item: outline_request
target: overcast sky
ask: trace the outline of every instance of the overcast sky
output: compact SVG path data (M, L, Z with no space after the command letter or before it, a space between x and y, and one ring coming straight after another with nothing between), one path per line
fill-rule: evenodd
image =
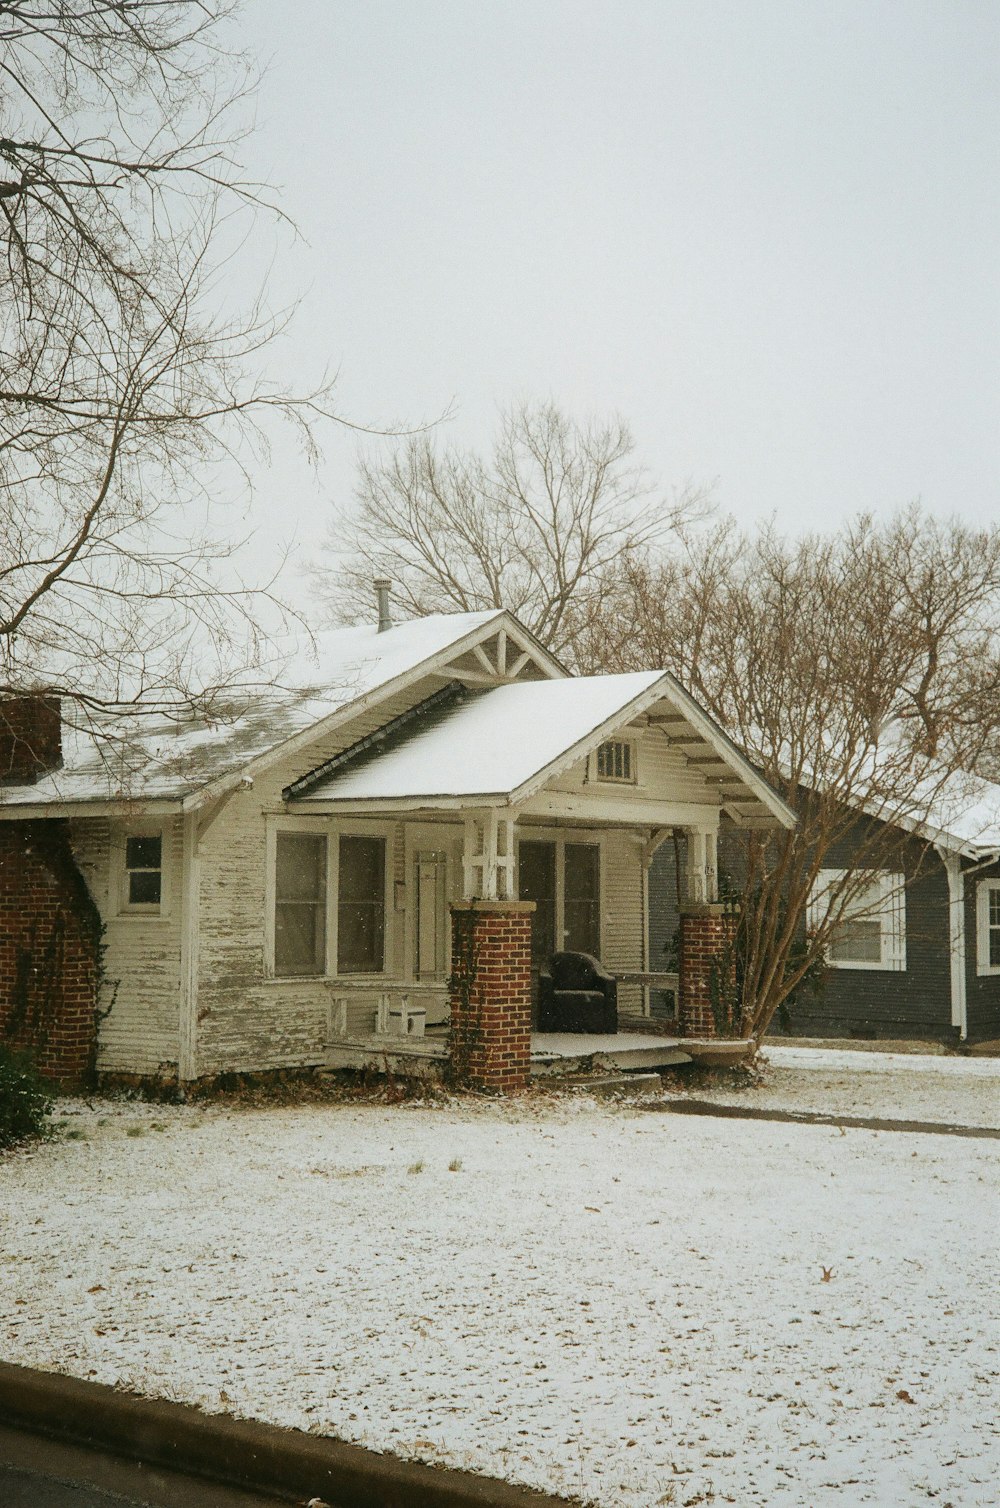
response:
M499 404L514 395L550 395L574 413L620 411L634 427L640 454L664 484L716 481L718 503L748 519L773 513L790 530L922 499L932 510L984 521L998 515L1000 436L1000 4L987 0L450 0L247 0L242 28L269 67L248 159L276 182L305 242L281 249L273 271L274 302L302 291L297 333L281 354L306 379L327 364L339 368L343 408L358 419L419 420L456 402L449 438L480 442ZM319 490L283 452L261 491L268 531L294 529L307 549L319 538L326 501L350 492L355 442L335 440Z

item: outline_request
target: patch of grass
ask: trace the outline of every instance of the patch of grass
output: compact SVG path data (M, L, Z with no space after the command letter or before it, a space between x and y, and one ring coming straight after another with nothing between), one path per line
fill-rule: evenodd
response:
M156 1132L165 1132L168 1128L167 1123L157 1122L152 1122L149 1129Z
M65 1133L65 1139L73 1141L82 1141L87 1139L87 1135L86 1131L80 1128L70 1128Z
M127 1128L126 1135L131 1138L137 1138L145 1135L146 1129L144 1125L132 1125Z
M448 1171L455 1172L461 1171L463 1165L461 1157L455 1157L448 1163Z
M409 1174L417 1174L422 1173L425 1169L425 1163L422 1159L416 1161L409 1166L407 1170Z

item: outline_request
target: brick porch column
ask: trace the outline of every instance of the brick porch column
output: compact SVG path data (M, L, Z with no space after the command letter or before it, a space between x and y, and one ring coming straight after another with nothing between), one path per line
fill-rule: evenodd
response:
M449 1059L452 1076L460 1083L498 1093L511 1093L526 1087L529 1079L531 1024L531 919L535 902L475 899L452 902L452 974L450 982L450 1011Z
M731 997L735 984L735 955L733 949L739 914L729 905L716 902L701 902L682 905L680 915L679 1025L681 1035L691 1037L712 1037L717 1034L712 1002L713 989ZM728 1002L723 998L723 1009Z

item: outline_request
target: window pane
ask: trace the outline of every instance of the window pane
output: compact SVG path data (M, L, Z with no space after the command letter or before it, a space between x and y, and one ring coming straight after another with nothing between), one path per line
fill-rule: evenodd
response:
M1000 926L1000 888L991 888L988 893L989 897L989 923L990 927L996 927Z
M275 971L278 976L323 974L325 967L325 907L313 903L277 902L275 916Z
M989 963L991 968L996 967L1000 967L1000 928L991 928L989 935Z
M126 869L151 869L156 870L161 868L161 835L153 836L131 836L126 839Z
M345 836L339 841L338 945L338 973L381 972L384 968L385 886L385 841L380 838Z
M881 921L877 918L865 920L848 920L841 924L831 942L829 950L831 959L838 962L881 963Z
M148 904L159 905L161 901L161 874L159 870L139 870L129 873L129 904Z
M276 855L276 896L278 901L300 901L321 902L325 896L326 838L321 834L279 832L277 836Z
M576 844L566 843L565 849L564 895L565 927L564 950L580 951L599 956L600 948L600 850L597 844Z
M536 911L532 919L532 964L534 972L545 965L555 950L555 879L556 851L554 842L540 841L522 841L519 846L518 865L518 891L520 899L536 901Z

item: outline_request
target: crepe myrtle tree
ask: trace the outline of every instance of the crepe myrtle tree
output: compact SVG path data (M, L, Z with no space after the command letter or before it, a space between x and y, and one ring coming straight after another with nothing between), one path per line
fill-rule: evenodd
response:
M224 315L238 243L261 214L280 214L265 190L245 177L236 158L254 82L251 65L234 43L233 6L222 0L95 0L84 5L6 0L0 14L0 693L45 685L81 709L183 709L215 693L210 667L230 661L225 678L231 690L234 652L251 666L261 649L259 625L274 597L269 583L251 591L231 560L240 546L211 515L219 462L235 458L248 482L246 445L266 448L269 412L291 420L311 454L317 422L338 417L328 384L305 394L286 391L262 375L267 346L286 321L259 302L241 317Z
M874 872L911 875L931 858L930 840L913 839L900 824L929 827L941 809L959 814L972 770L996 777L995 755L1000 727L1000 528L975 529L957 520L939 521L914 507L880 523L867 515L833 533L786 539L770 524L748 533L730 521L687 534L668 558L634 554L622 561L605 610L582 629L576 655L584 664L622 670L660 666L671 669L723 726L799 816L797 829L745 835L732 888L741 912L730 977L739 976L735 1028L745 1036L762 1035L774 1015L818 975L836 938L890 901L873 893Z
M371 577L389 576L402 609L412 615L511 608L543 644L573 661L579 625L599 614L618 564L664 538L705 509L705 492L689 485L666 497L655 492L637 459L630 428L619 417L578 422L552 401L522 402L504 409L489 454L444 444L437 436L417 435L388 451L360 456L354 504L336 515L330 530L331 563L315 572L316 589L336 619L350 622L368 596Z

